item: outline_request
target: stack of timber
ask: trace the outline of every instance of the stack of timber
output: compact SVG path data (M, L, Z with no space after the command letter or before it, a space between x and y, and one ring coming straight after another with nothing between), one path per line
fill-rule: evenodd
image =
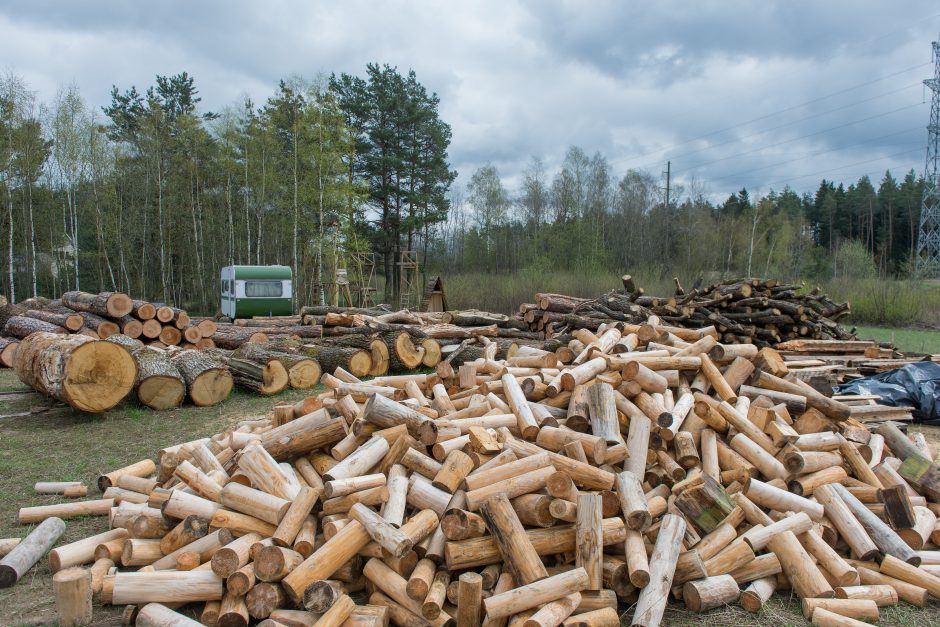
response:
M60 616L86 611L95 595L101 604L123 605L137 625L190 625L193 613L209 625L369 625L616 625L659 626L668 603L682 603L694 613L734 604L754 613L776 592L800 596L804 614L816 625L855 625L879 619L880 608L903 603L921 607L940 595L940 471L924 438L904 431L878 409L855 413L865 398L833 398L803 381L777 350L752 344L720 344L717 330L683 330L651 343L636 325L617 323L576 331L584 349L547 351L522 344L507 358L498 338L481 338L482 354L453 368L455 360L440 362L435 373L389 376L363 381L341 367L323 376L327 391L298 403L275 405L271 417L241 422L229 431L160 449L155 461L143 460L98 477L100 498L20 509L18 519L22 524L42 523L0 562L0 585L11 585L54 545L64 518L99 515L109 523L97 535L53 549L50 555Z
M265 317L238 320L228 324L220 323L213 339L219 348L240 352L252 345L259 345L259 350L300 355L319 361L324 371L330 373L338 366L358 376L382 376L390 372L399 373L424 367L433 369L441 359L441 343L451 336L439 325L431 324L425 315L406 311L390 312L383 309L345 309L329 307L303 307L299 316ZM473 337L480 329L461 329L456 337Z
M194 404L200 406L214 405L226 399L231 391L233 380L226 365L206 351L175 347L162 349L154 346L145 346L139 341L118 333L101 341L79 333L72 335L39 331L29 335L19 343L12 366L21 381L42 394L63 402L80 411L95 413L110 410L133 393L140 403L153 409L169 409L177 407L187 398Z
M186 312L177 308L134 299L125 294L117 292L103 292L96 294L78 291L63 293L61 299L32 298L15 305L0 306L0 367L12 367L16 348L20 340L35 332L84 335L96 339L105 339L119 334L159 348L179 345L185 347L212 348L214 344L211 338L216 331L216 323L208 318L193 322Z
M687 292L675 278L676 289L672 296L658 297L646 295L643 289L636 286L630 274L622 277L623 289L612 291L593 300L549 293L535 294L535 303L521 305L517 314L532 330L544 332L548 337L578 328L595 329L601 322L618 321L636 323L656 314L667 325L689 328L715 327L724 343L752 343L760 347L769 346L792 339L826 339L851 340L855 336L841 327L838 321L850 313L849 303L835 303L817 288L806 293L802 285L784 284L772 279L735 279L703 287L697 285Z

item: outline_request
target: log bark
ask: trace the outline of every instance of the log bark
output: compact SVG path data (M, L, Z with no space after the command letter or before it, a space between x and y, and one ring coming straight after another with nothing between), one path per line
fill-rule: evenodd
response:
M78 332L84 325L84 320L80 315L70 310L66 309L63 311L39 310L28 310L23 314L25 317L34 318L66 329L72 332Z
M24 574L44 556L65 532L66 525L60 518L48 518L40 524L23 540L14 547L0 562L0 588L6 588L15 585L19 579Z
M224 361L236 384L259 394L266 395L271 395L279 393L286 389L289 384L289 378L286 368L275 358L264 361L258 361L234 358L229 358Z
M60 334L65 334L69 331L61 326L50 322L32 317L20 316L13 316L8 319L2 330L4 335L14 337L19 339L23 339L34 333L40 332Z
M78 291L70 291L63 294L61 298L63 305L76 311L92 313L101 316L117 318L131 313L134 307L133 301L125 294L118 292L103 292L96 294Z
M120 346L105 342L99 342L80 335L65 336L47 333L38 333L21 342L17 350L14 368L22 381L41 393L67 403L77 410L89 412L102 412L113 408L132 390L137 374L137 366L133 358Z
M333 374L337 368L343 368L357 377L363 377L368 375L372 367L371 352L360 349L326 345L319 345L307 344L300 349L301 354L318 361L324 373Z

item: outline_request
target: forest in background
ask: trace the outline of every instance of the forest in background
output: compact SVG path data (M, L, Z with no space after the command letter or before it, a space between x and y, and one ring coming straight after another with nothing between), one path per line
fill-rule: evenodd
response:
M452 129L439 115L439 100L415 76L385 65L370 64L361 77L346 74L283 80L262 104L245 99L213 113L203 110L195 80L186 73L157 77L152 87L115 86L108 107L93 110L75 85L61 89L52 102L40 102L24 81L11 73L0 79L0 223L5 236L0 291L13 300L69 290L119 290L204 313L216 311L220 267L230 264L284 264L294 267L297 301L304 304L328 301L335 268L348 267L357 253L375 253L380 301L396 303L401 251L416 250L423 271L444 276L451 305L507 310L541 289L593 294L616 287L615 277L626 271L643 278L652 290L679 275L686 282L738 275L803 279L828 285L836 294L871 300L860 321L908 323L930 316L937 292L911 280L923 182L914 171L849 182L822 180L814 193L799 194L788 188L752 197L745 188L731 192L724 203L711 202L702 183L673 187L667 205L660 179L645 171L616 172L604 155L570 147L553 173L534 156L517 185L508 186L492 164L478 168L464 185L447 161Z

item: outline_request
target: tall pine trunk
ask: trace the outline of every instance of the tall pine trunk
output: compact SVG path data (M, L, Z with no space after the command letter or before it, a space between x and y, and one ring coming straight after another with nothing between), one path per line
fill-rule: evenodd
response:
M8 273L9 283L10 303L16 303L14 276L14 216L13 207L12 192L8 187L7 191L8 197L8 218L9 222L8 237ZM7 182L9 185L9 178Z
M37 288L37 274L36 237L34 219L32 191L32 182L27 182L27 201L30 236L31 270L32 295L34 298L38 295Z

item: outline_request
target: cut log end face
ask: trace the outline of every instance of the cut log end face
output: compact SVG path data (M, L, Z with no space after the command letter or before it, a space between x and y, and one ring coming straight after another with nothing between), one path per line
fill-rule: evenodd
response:
M280 362L273 360L265 365L262 372L262 386L260 391L264 394L274 394L283 391L287 386L289 382L288 372Z
M137 389L137 397L140 402L150 408L158 410L175 408L180 406L185 396L186 390L185 384L179 379L168 376L154 376L148 378L140 383Z
M137 367L132 357L120 346L104 342L88 342L74 350L66 366L65 378L63 382L63 394L74 407L82 411L97 412L104 411L117 405L133 389L137 374ZM60 359L60 354L50 352L47 356L51 359Z
M362 350L352 355L349 361L349 371L354 375L358 377L367 376L372 366L372 359L369 352Z
M420 366L424 357L424 353L415 346L410 336L406 333L401 333L396 337L394 349L399 360L409 369L413 369Z
M370 342L371 356L371 367L368 374L371 376L381 376L386 374L389 369L390 359L388 346L380 340L377 339Z
M303 360L291 367L288 372L290 386L295 389L308 389L314 386L318 382L321 375L321 370L319 364L313 360Z
M233 384L233 378L229 372L220 368L203 371L192 383L189 388L190 399L196 406L212 406L226 399L232 390Z

